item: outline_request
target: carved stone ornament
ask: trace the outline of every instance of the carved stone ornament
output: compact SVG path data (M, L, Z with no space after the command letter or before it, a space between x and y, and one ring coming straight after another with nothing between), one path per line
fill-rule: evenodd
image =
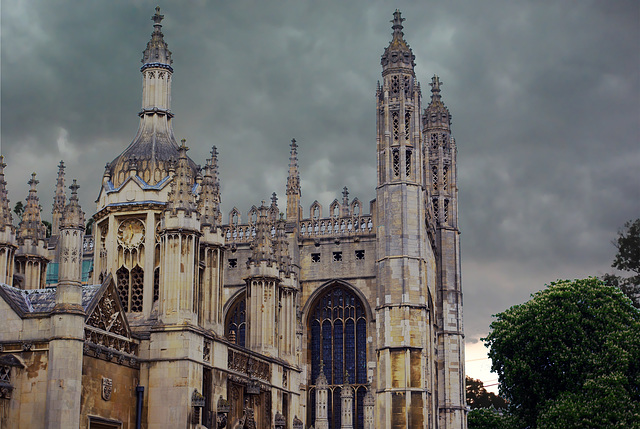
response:
M294 416L292 428L295 429L303 429L303 422L297 416Z
M221 396L220 396L218 401L217 404L217 412L220 413L229 413L230 411L230 405L228 401L226 400Z
M200 408L204 407L205 403L205 397L200 393L199 393L197 389L194 389L194 391L192 395L192 406Z
M247 394L250 395L259 395L260 393L260 383L256 380L250 380L247 385L246 390Z
M102 396L103 400L108 401L111 399L112 392L113 388L112 383L113 383L111 378L102 377Z
M275 416L274 421L274 425L276 428L284 428L286 424L286 421L283 415L278 411Z

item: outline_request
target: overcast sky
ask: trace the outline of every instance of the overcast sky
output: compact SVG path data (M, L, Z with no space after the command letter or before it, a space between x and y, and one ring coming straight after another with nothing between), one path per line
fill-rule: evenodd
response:
M290 138L298 139L304 214L315 199L327 207L345 186L363 202L375 198L375 88L381 72L380 57L391 38L391 14L398 7L406 18L404 34L416 57L416 71L427 107L431 75L441 76L443 99L453 115L452 129L458 145L459 203L468 359L483 363L478 339L487 334L492 315L524 300L557 278L579 278L607 273L615 252L611 241L625 221L640 216L640 2L636 1L377 1L201 1L162 2L163 30L174 60L172 107L176 138L186 138L192 159L203 165L213 144L219 149L224 217L235 205L243 212L277 191L283 211ZM78 178L82 208L92 215L105 164L117 156L135 136L141 102L140 58L151 33L155 1L73 1L1 0L1 151L5 158L10 204L25 199L31 171L37 171L44 217L49 220L58 161L65 159L68 180Z

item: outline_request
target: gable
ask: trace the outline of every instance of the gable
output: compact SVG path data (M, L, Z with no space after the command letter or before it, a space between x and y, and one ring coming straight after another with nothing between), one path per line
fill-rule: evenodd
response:
M102 334L112 334L129 339L131 338L131 332L122 306L115 288L115 284L110 274L86 308L87 314L85 320L85 326L95 328Z

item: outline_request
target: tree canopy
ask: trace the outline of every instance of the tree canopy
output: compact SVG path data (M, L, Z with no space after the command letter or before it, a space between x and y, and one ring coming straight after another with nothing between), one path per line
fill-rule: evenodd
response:
M617 250L612 267L624 272L634 273L627 277L624 277L609 273L604 275L603 280L606 284L618 287L631 299L636 307L640 308L640 218L633 221L626 222L623 229L618 232L617 238L613 243Z
M502 398L492 392L487 391L482 381L467 376L465 380L466 390L466 400L467 404L471 409L486 408L493 407L497 409L505 409L508 403Z
M622 409L630 412L624 427L640 426L640 313L618 288L608 286L593 277L585 280L558 281L532 296L531 300L496 315L489 334L483 341L490 349L489 356L492 360L492 370L498 374L501 395L510 402L509 411L527 427L551 428L616 427L583 424L591 418L596 423L598 410L610 410L614 404L627 403L632 405ZM552 423L563 415L563 424ZM621 415L615 414L608 417L615 421Z

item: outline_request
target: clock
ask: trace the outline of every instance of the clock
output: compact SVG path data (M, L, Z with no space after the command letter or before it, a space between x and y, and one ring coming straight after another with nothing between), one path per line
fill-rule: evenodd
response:
M145 233L144 223L138 219L126 219L121 222L118 228L117 235L118 243L127 248L135 248L143 242Z

